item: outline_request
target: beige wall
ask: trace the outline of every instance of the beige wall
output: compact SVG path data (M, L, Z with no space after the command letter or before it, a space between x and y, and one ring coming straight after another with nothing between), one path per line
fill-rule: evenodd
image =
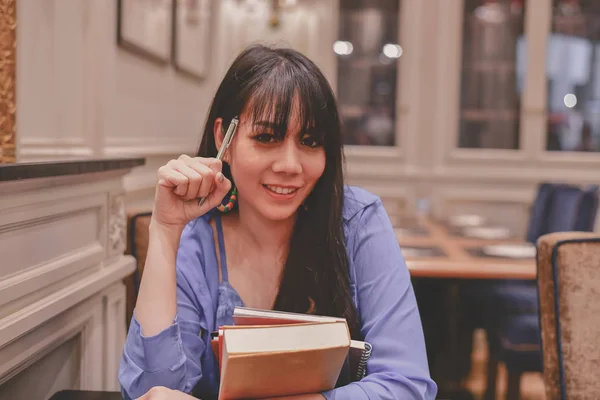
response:
M171 157L186 152L193 152L197 146L206 111L221 73L215 68L210 68L206 79L200 82L191 80L179 74L171 66L162 66L148 61L117 46L116 41L116 1L98 0L27 0L18 2L17 119L19 161L127 155L140 155L148 157L148 164L127 179L127 190L146 190L139 198L147 201L156 168Z
M60 156L110 155L141 150L150 153L178 152L195 146L197 133L202 122L212 88L212 75L204 82L193 82L175 73L174 69L150 63L116 46L116 1L92 0L27 0L18 3L18 121L20 142L19 155L22 160Z

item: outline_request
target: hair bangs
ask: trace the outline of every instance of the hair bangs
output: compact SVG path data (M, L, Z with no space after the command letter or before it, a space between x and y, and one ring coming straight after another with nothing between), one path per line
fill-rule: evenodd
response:
M273 133L278 139L282 139L289 130L299 130L301 134L310 133L324 140L325 132L331 130L333 122L330 107L334 106L327 99L327 88L319 84L309 72L292 63L282 62L274 68L264 77L253 85L249 85L248 100L246 111L251 125L260 125L266 123L273 129Z

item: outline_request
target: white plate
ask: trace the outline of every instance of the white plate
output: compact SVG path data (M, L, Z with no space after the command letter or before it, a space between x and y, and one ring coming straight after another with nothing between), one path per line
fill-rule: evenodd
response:
M457 215L449 217L448 221L451 226L458 227L471 227L483 225L485 221L484 217L479 215L468 215Z
M407 247L403 247L402 249L402 253L404 257L418 258L419 257L432 257L438 255L432 249L426 248Z
M535 258L536 254L536 246L529 244L519 244L515 245L494 245L486 246L482 248L483 253L489 256L503 257L512 258Z
M492 240L505 239L510 237L510 230L504 227L468 227L463 229L464 236L481 239L488 239Z

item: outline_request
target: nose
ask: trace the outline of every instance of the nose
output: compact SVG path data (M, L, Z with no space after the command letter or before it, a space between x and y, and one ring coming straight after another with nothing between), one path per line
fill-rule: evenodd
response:
M302 172L302 167L300 159L300 150L296 145L293 140L285 140L278 153L275 161L273 164L272 168L274 172L292 174L298 174Z

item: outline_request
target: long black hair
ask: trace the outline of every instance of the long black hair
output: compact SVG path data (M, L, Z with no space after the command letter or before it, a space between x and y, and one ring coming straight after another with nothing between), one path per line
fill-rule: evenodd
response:
M317 66L305 56L295 50L253 45L238 55L227 72L213 99L198 152L199 157L216 157L217 151L213 130L216 118L222 118L225 130L234 116L245 114L255 122L263 119L275 124L275 137L281 138L285 136L292 112L297 112L300 129L318 133L326 154L326 164L322 175L297 216L275 306L276 310L304 313L310 311L316 314L346 318L353 338L359 338L360 332L357 311L350 292L349 265L345 242L342 213L344 202L343 154L341 132L341 124L334 94L327 80ZM223 173L233 182L229 166L224 162Z

